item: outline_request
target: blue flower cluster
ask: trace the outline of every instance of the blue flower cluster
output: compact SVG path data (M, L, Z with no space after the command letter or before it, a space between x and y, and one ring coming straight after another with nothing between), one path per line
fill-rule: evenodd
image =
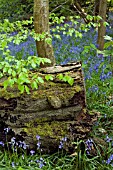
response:
M87 139L86 143L85 141L86 147L86 154L88 154L89 155L91 150L92 150L94 143L95 142L91 139Z
M112 153L106 162L106 164L108 164L109 166L109 163L112 167L113 165L113 155Z
M59 149L63 149L63 147L67 140L67 137L63 137L65 138L62 138L59 145Z

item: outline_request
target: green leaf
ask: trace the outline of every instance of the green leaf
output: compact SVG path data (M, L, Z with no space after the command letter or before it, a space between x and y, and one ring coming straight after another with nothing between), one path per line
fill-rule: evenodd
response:
M36 68L36 64L32 61L31 66L34 68Z
M22 71L26 73L27 73L27 69L26 68L22 68Z
M30 94L30 90L28 86L25 85L24 87L26 92L28 93L26 94Z
M14 87L13 86L15 82L14 79L9 79L9 83L10 87Z
M8 79L3 82L4 89L6 89L7 88L9 84L9 80Z
M44 79L43 81L42 77L39 77L37 78L38 82L39 82L43 84L44 83Z
M64 76L62 80L65 82L68 81L67 76Z
M36 81L33 81L31 84L31 88L34 89L38 89L38 85Z
M104 49L105 49L113 45L113 41L108 41L110 42L106 42L104 45Z
M4 73L8 72L8 68L6 67L3 68L3 73Z
M105 38L103 39L107 40L112 41L112 37L111 37L107 35L103 37Z
M68 80L68 83L72 86L74 82L74 80L71 76Z
M54 35L55 38L56 36L56 38L61 40L61 36L59 35ZM63 33L64 35L64 32Z
M0 78L4 77L3 76L3 73L0 73Z
M8 74L11 75L12 73L12 69L10 67L8 70Z
M91 43L90 45L92 47L90 48L97 49L95 45Z
M57 75L57 77L59 80L63 80L63 74L61 73Z
M53 80L53 76L51 75L46 75L45 78L48 82L48 80Z
M20 91L20 93L24 93L24 89L25 91L24 86L24 85L19 84L18 87L18 88Z
M1 43L2 47L3 48L7 47L7 41L4 41Z
M13 69L12 74L12 76L15 77L16 75L16 73Z

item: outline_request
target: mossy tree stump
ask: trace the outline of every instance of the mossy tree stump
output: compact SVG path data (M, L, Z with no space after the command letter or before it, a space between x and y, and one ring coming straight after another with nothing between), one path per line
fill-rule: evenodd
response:
M5 141L4 127L7 127L11 129L7 134L7 140L10 141L12 136L16 136L18 140L23 140L28 145L30 149L36 148L37 141L36 139L36 135L40 135L41 148L43 152L48 152L48 153L57 151L59 145L62 138L66 137L67 140L64 145L64 150L70 151L73 147L72 143L78 139L82 138L83 140L89 132L91 128L90 123L90 117L86 110L86 105L85 92L84 81L80 62L76 62L78 63L73 63L61 66L49 67L40 69L37 73L43 77L48 74L53 75L54 79L51 81L44 81L44 83L39 85L38 90L31 90L31 94L20 94L16 87L11 89L10 87L6 92L1 85L0 90L0 124L1 122L0 129L0 141ZM64 75L67 74L73 78L75 83L71 86L67 83L63 81L58 79L57 76L60 72Z

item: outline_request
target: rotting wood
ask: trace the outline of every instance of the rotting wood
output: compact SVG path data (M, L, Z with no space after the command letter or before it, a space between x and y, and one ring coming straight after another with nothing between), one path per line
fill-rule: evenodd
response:
M45 80L44 84L40 84L38 90L32 90L30 94L19 94L18 90L13 88L8 89L6 93L1 85L0 90L0 121L1 125L0 136L0 141L5 141L3 128L8 127L12 130L6 135L9 142L12 136L16 136L18 140L23 140L28 145L30 149L35 149L37 145L36 135L40 135L41 149L42 151L48 153L57 151L59 145L62 138L66 137L67 140L64 145L64 149L67 151L72 151L74 148L72 142L73 142L79 139L83 139L87 136L91 129L92 124L91 117L87 112L86 106L85 89L83 75L81 65L81 62L71 63L66 65L53 67L45 68L40 69L37 74L40 74L43 78L47 74L52 74L55 80L46 82ZM59 73L71 75L74 79L74 83L71 87L68 83L58 80L56 77Z

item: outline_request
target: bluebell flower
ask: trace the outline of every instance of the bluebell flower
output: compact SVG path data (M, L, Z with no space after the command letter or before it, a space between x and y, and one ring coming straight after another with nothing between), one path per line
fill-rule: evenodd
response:
M36 164L37 162L39 164L39 168L43 168L41 167L45 166L46 163L42 157L38 160L36 160Z
M34 150L30 150L30 154L33 155L35 154L35 151Z
M112 160L113 162L113 155L112 153L106 162L106 164L108 164L109 166L109 164L113 165L112 162L113 164Z
M15 163L13 161L12 163L12 167L14 168L15 167Z
M93 92L97 92L99 89L97 85L93 85L92 87L88 89L89 91Z
M28 145L23 141L19 141L15 144L20 148L23 148L25 150L30 146Z
M0 141L0 144L3 148L4 146L4 142Z
M6 134L10 131L10 128L4 128L5 135Z
M14 137L12 137L11 140L10 144L13 146L15 145L16 141L15 142L16 138Z
M39 140L40 138L40 136L38 135L36 135L36 139Z
M42 168L44 166L43 162L40 162L39 164L39 168Z
M107 135L105 139L107 141L105 142L109 142L108 143L112 141L112 138Z
M64 142L60 141L59 148L60 149L62 149L64 144L62 143Z
M94 143L92 139L89 139L85 142L86 146L86 153L89 154L90 154L91 149L92 151L93 143Z
M67 141L67 137L63 137L60 142L59 147L59 149L62 149L64 145Z
M40 149L41 144L42 143L38 141L37 144L37 149Z

